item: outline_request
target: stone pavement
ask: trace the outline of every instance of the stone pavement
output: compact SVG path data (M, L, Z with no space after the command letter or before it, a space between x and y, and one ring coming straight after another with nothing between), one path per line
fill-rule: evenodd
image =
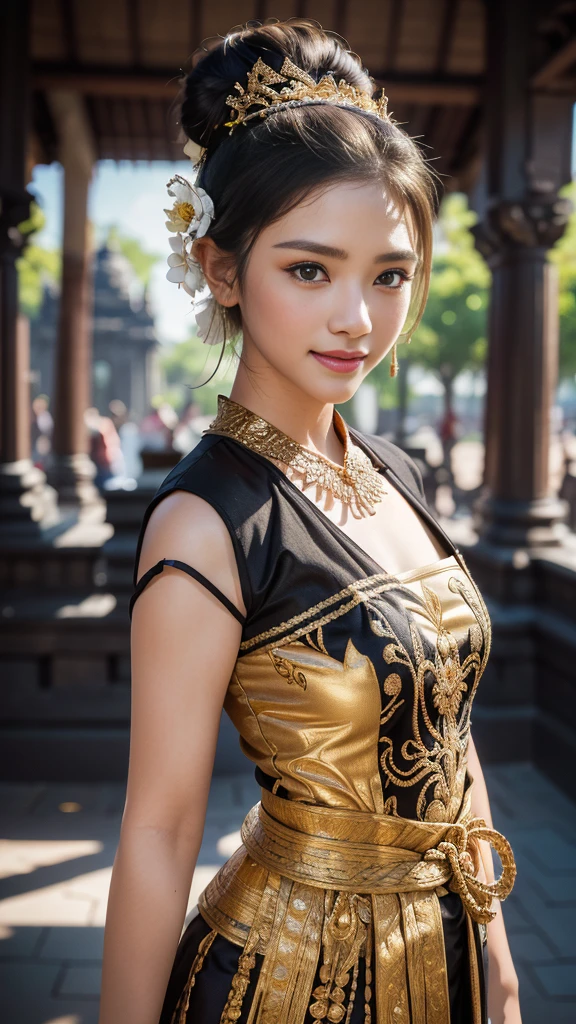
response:
M125 795L121 784L46 784L0 783L1 840L0 847L0 1018L3 1024L97 1024L101 953L107 894ZM491 766L486 771L496 826L506 834L513 845L518 866L517 886L503 908L521 985L523 1024L576 1024L576 818L574 805L529 764ZM213 779L203 843L189 901L191 908L203 886L239 843L238 831L245 813L260 795L251 774Z

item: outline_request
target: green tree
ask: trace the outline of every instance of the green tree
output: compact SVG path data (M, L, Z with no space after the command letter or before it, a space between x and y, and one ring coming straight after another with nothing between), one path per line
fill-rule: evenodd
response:
M424 315L409 347L400 347L399 353L401 357L434 373L444 387L445 413L452 413L454 381L462 371L480 369L484 363L486 354L487 312L489 297L490 274L485 262L475 248L473 237L469 229L476 219L475 214L468 209L465 195L455 194L444 199L439 220L439 236L433 261L429 296Z
M149 285L152 268L163 258L158 254L148 252L143 248L138 240L132 237L124 235L120 232L117 226L113 225L108 229L107 240L107 245L111 248L119 250L125 257L131 265L136 276L145 288Z
M217 406L217 394L222 393L229 394L234 378L237 360L233 351L226 352L217 373L212 380L195 390L190 390L209 378L216 367L220 353L220 347L214 348L205 345L195 335L188 339L170 346L160 357L160 365L168 391L161 396L176 408L180 410L191 400L197 403L203 414L215 414Z
M61 260L60 251L47 249L36 244L30 239L45 226L45 215L37 203L33 201L29 219L18 226L20 231L27 241L23 253L17 260L19 305L21 312L32 319L38 316L42 301L44 286L47 282L55 284L60 280Z
M574 208L565 233L550 252L550 260L558 267L559 287L560 346L559 357L559 379L574 379L576 372L576 180L562 190L562 194L571 200Z

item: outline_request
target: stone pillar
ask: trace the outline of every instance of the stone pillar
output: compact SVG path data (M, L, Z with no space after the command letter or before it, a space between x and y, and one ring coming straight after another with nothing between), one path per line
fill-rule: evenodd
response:
M483 496L478 507L481 536L486 542L507 547L537 547L561 542L564 534L565 505L549 492L550 415L557 381L558 348L557 269L547 261L547 249L562 235L569 213L567 202L556 197L535 196L522 202L501 202L493 206L476 234L478 247L486 256L492 271L492 285L489 332L488 384L485 423L486 458Z
M541 31L542 7L538 0L485 0L487 27L487 69L485 94L486 200L475 232L477 245L492 269L487 395L485 425L486 458L483 493L477 508L479 541L463 548L469 568L489 604L492 627L492 652L475 701L473 734L482 761L534 760L546 770L569 763L576 749L575 741L555 708L564 707L575 652L573 624L568 619L576 588L576 576L569 570L562 542L566 534L563 505L549 490L550 413L556 384L558 336L557 286L554 268L547 260L548 250L563 233L570 213L569 204L558 196L561 185L570 180L571 95L538 83L547 44ZM550 656L561 650L561 659Z
M88 432L83 418L90 404L91 382L92 320L92 256L87 215L89 189L95 158L94 149L81 97L74 93L59 91L50 94L50 106L56 122L60 139L59 157L64 169L64 223L62 257L62 279L55 365L53 458L49 478L59 495L61 502L67 504L86 504L96 500L97 493L92 482L96 470L88 454Z
M565 505L549 493L550 414L556 384L558 337L557 287L555 268L547 261L547 250L561 237L569 217L570 204L558 196L558 188L570 178L569 147L572 114L570 96L539 94L532 89L533 51L538 41L535 18L539 7L530 0L486 0L488 50L486 112L488 202L475 232L477 245L491 267L493 277L489 323L488 387L485 428L486 456L484 493L478 507L480 537L485 544L503 548L534 548L561 542Z
M38 535L47 515L54 513L54 493L45 486L45 476L30 461L30 417L29 368L27 322L18 314L18 283L16 260L23 250L24 240L17 227L28 218L31 196L25 189L29 102L29 4L18 0L7 0L0 7L0 536L5 540L17 537L24 539Z

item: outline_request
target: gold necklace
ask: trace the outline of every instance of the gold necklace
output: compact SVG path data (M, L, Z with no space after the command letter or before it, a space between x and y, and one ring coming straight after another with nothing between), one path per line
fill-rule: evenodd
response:
M358 517L374 514L376 505L386 493L382 478L362 449L353 444L344 421L338 412L334 409L334 427L344 447L344 466L339 466L325 457L302 446L266 420L225 396L219 394L217 416L204 433L228 436L240 442L257 453L285 464L304 476L304 487L315 483L351 508L352 514Z

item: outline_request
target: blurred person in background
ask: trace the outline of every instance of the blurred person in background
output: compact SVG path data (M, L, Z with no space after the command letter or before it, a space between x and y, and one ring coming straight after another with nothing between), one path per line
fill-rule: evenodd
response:
M109 404L108 408L111 419L117 431L120 433L122 426L128 421L128 412L126 404L121 399L112 399Z
M451 456L452 450L458 438L458 419L455 413L451 408L445 411L439 427L439 436L443 447L444 463L447 468L451 468Z
M90 445L89 454L96 467L96 474L94 482L100 491L104 491L108 483L118 476L123 475L123 467L124 463L119 435L111 417L102 416L97 408L93 407L86 410L85 421L88 428Z
M200 408L192 399L184 408L181 414L178 422L174 430L173 439L173 445L175 449L183 454L190 452L200 440L202 435L202 431L198 423L200 415Z
M142 467L141 459L139 454L141 445L140 438L140 431L137 424L131 416L124 402L119 399L114 399L109 404L110 416L118 432L121 445L122 461L122 472L119 482L124 486L128 486L132 489L141 473Z
M164 451L171 450L173 446L173 433L178 421L178 417L174 409L167 402L161 402L156 406L152 405L148 414L142 421L140 425L141 449L152 451Z
M35 397L32 402L31 429L31 437L32 455L34 463L38 468L45 469L52 445L53 418L49 410L49 396L41 394Z

